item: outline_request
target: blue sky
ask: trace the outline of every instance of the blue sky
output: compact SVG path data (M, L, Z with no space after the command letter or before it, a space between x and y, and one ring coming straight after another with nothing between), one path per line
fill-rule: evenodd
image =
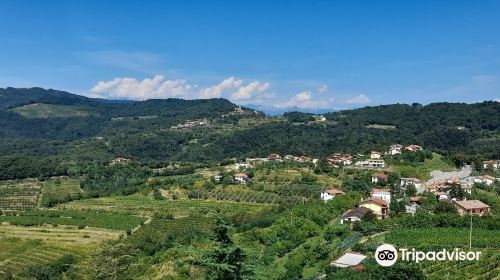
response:
M243 105L253 104L283 108L334 109L393 103L426 103L442 101L459 102L474 102L500 99L500 1L203 1L16 1L2 0L0 4L0 86L30 87L35 86L65 90L83 95L116 99L181 98L199 98L224 97Z

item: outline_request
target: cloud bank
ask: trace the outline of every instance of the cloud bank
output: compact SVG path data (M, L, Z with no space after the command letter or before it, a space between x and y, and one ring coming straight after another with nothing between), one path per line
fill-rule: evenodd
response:
M275 92L271 92L271 83L260 81L247 81L231 76L212 86L200 87L183 79L168 79L162 75L155 75L154 77L141 80L130 77L120 77L105 81L100 81L89 91L88 96L109 99L136 100L140 101L150 99L179 98L190 99L226 98L236 103L243 105L253 104L254 105L264 105L284 109L288 108L311 109L320 109L331 108L348 104L362 104L369 103L370 99L366 95L362 94L355 96L340 98L335 98L329 92L328 85L322 85L314 91L308 90L301 91L288 97L284 95L278 96Z

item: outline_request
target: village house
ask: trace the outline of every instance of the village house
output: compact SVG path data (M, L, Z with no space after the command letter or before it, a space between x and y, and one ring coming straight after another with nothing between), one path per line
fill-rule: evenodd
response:
M372 183L387 182L388 176L387 174L383 173L373 173L371 177L371 181Z
M325 190L321 192L321 199L325 201L325 202L339 195L343 195L345 194L343 191L336 188L331 188L326 190Z
M409 205L405 205L405 212L411 214L415 214L418 208L420 207L422 198L421 196L413 196L415 197L410 197L410 203Z
M488 186L492 185L497 179L495 177L487 175L483 176L478 176L474 177L474 183L478 183L487 185Z
M339 164L346 165L351 165L352 163L352 156L350 155L346 155L334 154L334 155L327 159L329 163L329 164L336 165L341 165Z
M241 184L246 184L249 180L249 178L247 174L243 173L235 173L234 176L234 180Z
M416 178L401 178L400 181L400 185L403 189L404 188L408 185L413 185L417 188L420 188L422 185L422 181L420 179Z
M462 201L454 201L454 204L457 209L458 213L461 215L473 215L482 216L488 214L490 210L490 207L486 204L479 200L464 200Z
M450 197L447 192L438 191L440 192L435 192L435 195L438 200L449 200L450 198Z
M385 162L384 160L370 159L365 161L360 161L356 162L356 165L365 168L384 168L385 166Z
M387 202L387 204L390 204L391 200L391 193L390 189L381 189L373 188L370 192L370 196L373 198L378 198L383 200Z
M251 165L247 163L236 163L235 165L235 169L237 170L249 168L251 167Z
M402 153L403 145L398 144L394 144L392 145L391 145L388 151L388 154L393 155L401 154Z
M407 146L405 149L411 152L421 151L424 149L419 145L412 144L412 145Z
M111 159L111 164L117 164L130 162L130 159L125 158L121 157L118 157L116 158L112 160Z
M275 153L271 154L268 156L269 161L270 160L280 160L281 158L282 157L278 154L273 154Z
M340 220L340 224L342 224L345 222L350 222L361 221L364 216L371 210L367 208L363 207L355 207L357 208L349 209L343 213Z
M298 160L298 157L297 157L293 155L285 155L284 158L285 160L294 161Z
M371 151L370 158L373 159L378 159L382 158L384 154L378 151Z
M500 160L488 160L486 161L482 161L483 167L485 169L489 168L498 169L500 166Z
M222 180L222 176L220 175L216 175L214 176L213 177L214 181L219 182Z
M383 219L387 216L388 212L388 204L385 200L378 198L377 198L372 197L367 199L360 202L359 206L367 208L373 211L375 215L376 215L378 219Z

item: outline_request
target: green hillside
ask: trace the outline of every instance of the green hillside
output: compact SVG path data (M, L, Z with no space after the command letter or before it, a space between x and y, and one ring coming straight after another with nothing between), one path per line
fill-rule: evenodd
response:
M63 105L60 105L37 103L25 105L11 109L15 112L27 118L58 118L81 117L86 117L92 115L97 115L90 108L81 106Z

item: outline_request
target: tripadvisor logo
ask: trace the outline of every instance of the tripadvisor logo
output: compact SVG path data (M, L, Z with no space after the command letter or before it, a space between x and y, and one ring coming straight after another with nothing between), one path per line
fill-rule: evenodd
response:
M482 252L476 251L469 251L467 252L457 248L451 250L444 249L437 251L431 251L425 252L412 249L400 248L399 251L400 259L403 261L411 261L417 263L424 261L478 261ZM375 258L378 264L385 267L394 265L398 259L398 250L393 245L387 244L381 244L375 252Z

